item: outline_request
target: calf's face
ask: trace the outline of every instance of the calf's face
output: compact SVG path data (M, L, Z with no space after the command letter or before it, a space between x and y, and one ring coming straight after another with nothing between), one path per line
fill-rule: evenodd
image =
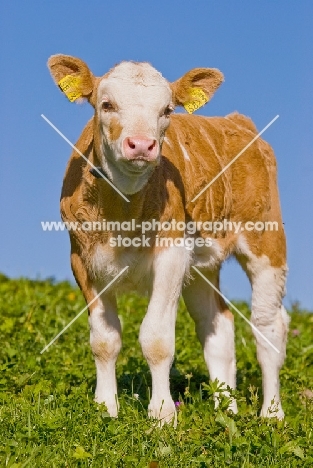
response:
M150 171L160 160L160 153L165 131L169 124L169 117L174 108L174 104L172 100L172 92L169 84L151 65L144 63L123 62L101 79L97 91L96 111L102 149L108 163L118 166L121 172L129 177Z
M48 63L52 76L71 101L80 98L88 99L95 109L94 128L94 140L98 157L103 170L115 185L125 194L132 194L138 192L147 182L155 167L160 162L162 145L165 133L170 121L170 116L176 105L184 105L198 99L193 93L195 89L200 91L208 100L223 80L223 74L216 69L198 68L190 71L174 83L170 83L156 70L149 63L123 62L116 66L101 78L96 78L82 60L70 56L56 55L50 58Z

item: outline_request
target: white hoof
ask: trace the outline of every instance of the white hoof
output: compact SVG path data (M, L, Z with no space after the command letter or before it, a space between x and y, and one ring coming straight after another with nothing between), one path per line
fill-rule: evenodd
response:
M261 410L260 416L262 417L269 418L275 418L279 420L283 420L285 415L280 403L275 403L270 406L263 406Z
M173 400L169 400L160 402L155 402L151 401L148 408L148 414L150 418L156 419L159 421L159 425L162 426L166 423L173 424L175 428L177 424L177 415L175 405Z
M235 414L239 413L238 412L237 403L235 399L233 397L227 409L227 410L231 411ZM216 410L219 406L220 402L219 398L220 394L218 393L217 393L213 396L214 400L214 407ZM229 398L229 394L225 392L224 395Z
M119 406L117 398L114 401L106 399L96 395L95 398L95 402L100 404L102 403L106 405L107 411L112 418L116 418L118 415Z
M234 399L232 399L232 400L228 407L228 410L231 411L235 414L239 413L238 412L238 409L236 400Z

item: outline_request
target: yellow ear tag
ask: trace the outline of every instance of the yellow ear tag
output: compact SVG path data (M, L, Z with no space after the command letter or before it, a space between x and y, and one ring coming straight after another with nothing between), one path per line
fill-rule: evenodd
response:
M203 90L199 88L190 88L189 90L190 100L184 103L184 107L189 114L191 114L201 107L205 105L209 100L209 99Z
M82 94L80 90L81 78L78 76L67 75L58 82L58 84L60 88L65 94L71 103L72 102L76 100L80 97L83 95Z

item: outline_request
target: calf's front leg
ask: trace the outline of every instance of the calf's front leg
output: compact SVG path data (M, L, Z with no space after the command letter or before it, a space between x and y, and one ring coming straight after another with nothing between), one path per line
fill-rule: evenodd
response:
M90 343L95 360L97 375L97 379L95 395L95 400L99 403L105 403L110 416L116 417L118 412L117 389L115 366L117 357L121 348L122 343L121 336L121 325L117 313L117 309L115 296L111 291L106 291L98 297L97 296L104 287L105 283L97 284L89 276L80 256L72 248L71 263L74 276L84 295L87 304L93 303L89 307Z
M144 355L147 360L152 376L152 396L148 408L149 416L160 420L161 424L172 421L176 424L176 413L175 406L170 393L169 374L174 356L175 344L175 327L177 308L179 297L181 292L182 284L188 261L188 252L182 247L171 247L158 253L155 258L153 266L153 281L151 297L147 312L141 326L139 339L142 349Z
M95 307L91 310L89 315L90 333L90 341L91 347L95 360L97 375L97 379L95 395L95 400L99 403L105 403L109 414L113 417L117 417L118 408L116 374L115 369L116 361L122 345L121 334L121 327L119 319L117 315L116 302L114 295L103 295L98 298Z

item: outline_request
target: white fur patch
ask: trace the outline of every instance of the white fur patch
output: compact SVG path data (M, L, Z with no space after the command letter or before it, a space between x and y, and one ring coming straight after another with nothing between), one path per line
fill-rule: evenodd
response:
M167 145L171 147L172 146L170 141L168 137L164 137L164 141Z
M120 292L134 291L145 294L151 286L152 276L152 269L153 257L152 252L141 251L134 247L120 248L113 248L107 245L98 244L94 251L91 264L95 278L109 281L116 276L124 267L129 266L126 274L118 281L114 284L114 288Z
M101 127L102 141L102 154L101 163L102 167L117 188L126 194L134 194L141 190L148 180L155 167L160 161L160 152L155 160L151 162L143 161L130 162L125 158L123 144L126 138L136 137L156 140L160 148L162 143L165 131L169 124L169 119L164 113L165 109L172 104L172 92L168 82L148 63L123 62L110 71L101 81L98 88L97 105L97 111ZM114 118L118 120L122 132L116 140L112 141L109 136L110 121ZM109 101L113 108L109 112L105 112L102 108L103 101Z
M190 158L188 153L184 146L178 141L179 145L181 149L185 160L190 161Z
M194 252L193 265L199 268L204 268L212 270L218 267L225 258L225 254L219 243L217 239L211 239L212 246L207 246L195 247Z

